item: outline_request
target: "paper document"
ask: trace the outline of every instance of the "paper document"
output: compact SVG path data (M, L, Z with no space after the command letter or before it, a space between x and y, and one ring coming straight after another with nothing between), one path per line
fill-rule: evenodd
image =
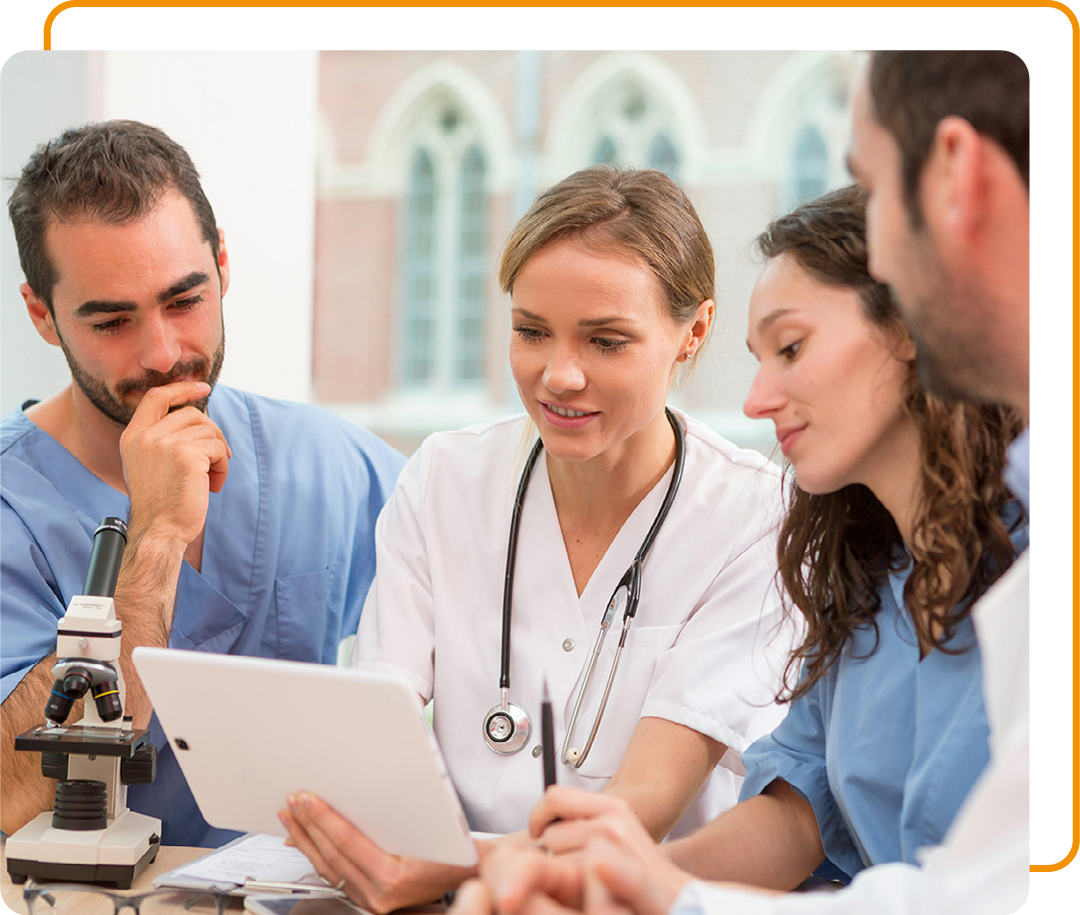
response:
M153 886L172 886L188 888L211 888L240 895L257 892L264 893L278 889L289 890L288 884L296 884L294 891L328 892L333 890L316 873L309 859L295 847L285 846L285 838L261 834L247 834L220 848L154 879ZM285 884L285 887L273 887L266 884Z

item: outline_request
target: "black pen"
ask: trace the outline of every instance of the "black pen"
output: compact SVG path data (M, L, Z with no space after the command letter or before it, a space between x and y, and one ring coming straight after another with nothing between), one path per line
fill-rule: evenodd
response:
M554 741L552 711L546 676L544 677L542 691L541 716L541 731L544 783L545 790L556 783L556 761Z

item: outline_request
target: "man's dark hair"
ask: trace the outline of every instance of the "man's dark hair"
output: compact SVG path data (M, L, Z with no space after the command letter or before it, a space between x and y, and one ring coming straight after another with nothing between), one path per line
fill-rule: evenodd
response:
M93 220L115 225L132 223L153 211L167 192L177 191L191 203L204 239L210 243L216 263L219 242L215 216L201 186L197 170L185 150L157 128L129 120L115 120L69 129L58 137L38 147L25 166L8 203L25 280L52 313L52 293L58 278L57 268L49 258L44 239L50 222Z
M877 51L872 56L869 72L869 86L875 120L891 134L900 148L903 190L907 208L915 226L922 225L922 214L917 200L920 174L932 147L938 123L947 116L958 116L968 121L976 131L996 142L1010 156L1026 185L1029 179L1029 74L1023 61L1009 51Z

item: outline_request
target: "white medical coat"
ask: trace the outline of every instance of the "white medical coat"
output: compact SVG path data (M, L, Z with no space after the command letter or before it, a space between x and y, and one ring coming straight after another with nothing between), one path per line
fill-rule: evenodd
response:
M523 464L537 434L525 416L517 416L489 425L430 436L407 465L376 526L377 574L361 617L354 660L388 664L404 673L421 697L434 699L434 729L472 829L501 833L523 828L543 789L542 762L532 752L539 744L540 693L546 676L553 704L555 741L558 748L606 605L641 544L664 499L672 470L642 500L615 538L579 599L565 550L544 460L538 460L524 500L514 583L509 699L529 711L533 730L524 750L504 757L487 748L481 732L486 713L499 701L502 594L512 505ZM681 417L687 429L686 465L679 493L643 567L641 600L595 744L579 770L558 765L558 782L599 791L615 772L641 716L660 717L697 730L730 748L672 835L697 827L736 802L742 773L737 754L780 721L784 710L772 703L794 633L783 622L776 585L775 533L781 507L779 469L754 452L739 449L699 422ZM574 737L580 747L591 726L621 628L617 617L591 683Z

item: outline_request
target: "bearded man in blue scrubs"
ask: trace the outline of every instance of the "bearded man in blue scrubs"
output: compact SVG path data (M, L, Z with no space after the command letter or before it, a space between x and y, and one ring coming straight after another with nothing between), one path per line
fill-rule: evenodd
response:
M229 286L230 264L225 242L188 153L163 133L135 121L113 121L70 130L33 153L8 202L26 282L20 287L30 317L43 340L64 350L72 383L49 399L27 402L0 425L2 719L0 828L9 835L52 804L54 783L41 775L38 753L15 753L14 736L40 723L52 680L57 625L72 595L81 593L96 525L105 515L128 518L128 542L115 593L116 614L123 624L121 667L126 686L126 707L136 728L149 728L159 751L156 781L128 789L129 807L162 819L162 845L215 845L234 835L210 828L202 819L129 659L138 644L333 663L341 637L355 632L374 569L373 524L402 467L403 457L374 435L319 408L267 399L216 384L224 356L223 298Z

